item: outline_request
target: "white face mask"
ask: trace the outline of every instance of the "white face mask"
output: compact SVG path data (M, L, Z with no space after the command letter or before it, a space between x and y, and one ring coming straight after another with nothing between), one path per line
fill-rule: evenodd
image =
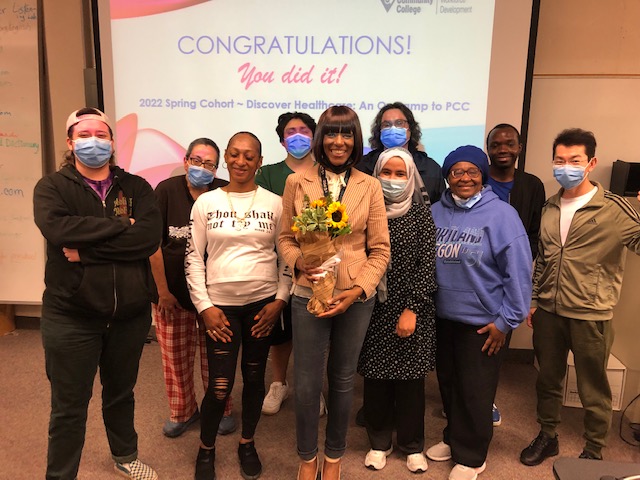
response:
M382 188L383 194L388 203L394 203L398 201L401 196L405 193L407 182L409 181L405 180L378 178L381 184Z
M452 196L457 206L464 209L469 209L473 207L481 198L481 192L478 193L466 199L464 199L452 193Z

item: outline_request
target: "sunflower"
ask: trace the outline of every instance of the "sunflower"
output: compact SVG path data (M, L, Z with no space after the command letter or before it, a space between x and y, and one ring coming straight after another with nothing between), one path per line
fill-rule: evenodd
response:
M320 198L320 199L312 201L310 204L311 209L312 208L316 208L320 207L322 208L326 207L326 203L324 198Z
M294 224L291 227L291 231L295 233L299 231L299 227Z
M326 215L329 221L329 227L336 229L341 229L347 226L348 216L346 212L346 206L338 202L334 202L329 205Z

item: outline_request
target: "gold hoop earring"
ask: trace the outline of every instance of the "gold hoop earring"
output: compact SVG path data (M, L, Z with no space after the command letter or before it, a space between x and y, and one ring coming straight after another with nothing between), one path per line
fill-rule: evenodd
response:
M223 161L223 169L227 169L227 162L225 161Z

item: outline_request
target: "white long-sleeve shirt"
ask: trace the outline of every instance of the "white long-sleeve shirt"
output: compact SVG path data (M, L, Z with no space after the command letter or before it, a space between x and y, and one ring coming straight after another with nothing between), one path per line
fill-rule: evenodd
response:
M277 298L288 302L291 276L285 274L284 261L279 270L276 243L282 211L282 198L258 186L254 197L254 191L243 193L228 192L218 189L202 194L196 201L191 212L191 234L187 244L185 260L185 272L191 298L199 313L212 306L239 306L258 301L275 294ZM237 221L246 214L246 222Z

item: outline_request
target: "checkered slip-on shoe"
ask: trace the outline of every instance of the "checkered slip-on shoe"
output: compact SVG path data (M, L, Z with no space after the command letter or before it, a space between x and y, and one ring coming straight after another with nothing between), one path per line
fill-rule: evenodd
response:
M128 463L115 463L114 468L115 471L125 478L133 480L158 480L158 474L149 466L136 459L132 462Z

